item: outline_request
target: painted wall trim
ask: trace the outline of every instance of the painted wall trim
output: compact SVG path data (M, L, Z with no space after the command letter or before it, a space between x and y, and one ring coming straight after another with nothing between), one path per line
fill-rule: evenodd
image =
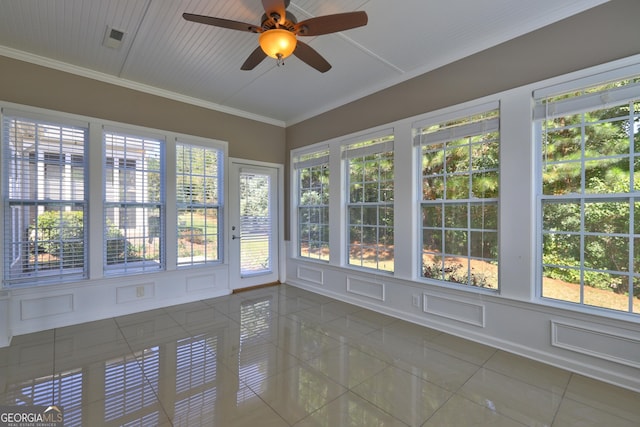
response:
M297 271L296 278L310 282L319 285L324 285L324 273L322 269L313 268L305 266L298 266Z
M385 302L385 284L371 281L366 278L362 278L353 276L346 276L346 292L360 296L366 297L375 300Z
M285 122L267 117L258 115L200 99L191 97L155 87L124 79L114 76L44 57L21 51L4 46L0 46L0 55L14 59L57 70L130 89L212 110L284 128Z
M431 314L475 326L485 328L485 308L484 304L478 304L463 301L459 299L445 296L441 296L429 293L423 293L423 311L428 314Z
M588 328L570 323L554 321L552 319L551 324L552 345L561 348L584 354L606 360L612 360L618 363L640 369L640 340L628 335L606 331L602 329L592 327Z

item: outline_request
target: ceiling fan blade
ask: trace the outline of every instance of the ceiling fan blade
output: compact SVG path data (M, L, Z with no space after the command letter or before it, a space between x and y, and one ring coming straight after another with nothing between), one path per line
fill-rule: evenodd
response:
M241 70L252 70L267 56L259 45L250 55L246 60L241 67Z
M350 12L316 17L305 20L298 23L294 26L294 31L297 35L306 36L314 36L332 33L347 30L366 25L368 21L368 17L365 11L358 11L354 12Z
M264 30L260 27L256 26L252 24L220 18L208 16L187 13L183 13L182 17L186 20L199 23L230 29L255 33L258 33Z
M322 73L326 72L331 69L331 65L316 51L308 45L298 40L293 54L301 60L317 70Z
M279 16L279 20L276 21L274 20L275 23L284 23L286 16L286 5L284 0L262 0L263 7L268 18L272 18L273 15L276 14Z

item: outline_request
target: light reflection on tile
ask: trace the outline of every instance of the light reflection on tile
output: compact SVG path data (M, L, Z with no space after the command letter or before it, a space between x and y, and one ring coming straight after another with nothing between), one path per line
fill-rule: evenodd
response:
M404 370L423 379L434 383L451 391L456 391L478 371L478 366L466 361L426 347L414 349L410 343L404 346L397 347L395 365Z
M524 427L525 425L500 414L486 406L482 406L459 396L454 396L435 412L435 413L422 427L462 426L487 427Z
M241 351L231 354L222 360L226 367L235 374L240 382L251 387L255 391L262 391L266 385L269 378L277 374L301 365L302 361L282 349L271 343L268 343L241 349Z
M378 373L388 365L387 363L355 348L346 345L342 345L324 353L318 357L310 360L307 363L314 368L335 381L347 387L351 388L359 384L365 380Z
M279 302L277 310L279 314L284 315L295 313L306 310L316 305L312 302L300 297L296 298L281 298Z
M635 393L612 385L606 384L574 373L571 377L565 396L570 399L577 401L596 408L636 422L640 419L640 393Z
M267 384L258 395L264 401L289 423L294 424L344 393L347 389L314 369L300 365L269 378Z
M359 338L360 336L368 334L382 327L382 326L364 319L356 317L352 314L349 314L326 323L326 325L340 330L346 337Z
M549 391L536 387L514 378L509 377L487 369L481 368L457 393L466 398L508 417L527 425L536 426L550 426L554 416L562 399L562 391Z
M304 361L317 357L326 352L341 345L339 341L317 329L285 318L282 322L280 332L277 336L275 342L278 347Z
M585 404L581 403L565 398L562 402L554 421L552 427L638 427L638 420L628 420L611 413L606 412Z
M502 351L498 351L485 363L484 367L544 389L558 393L562 393L567 386L570 378L570 373L559 368L556 368L512 354Z
M449 399L452 393L432 383L425 381L394 366L390 366L352 389L356 394L409 425L414 426L420 426L443 404Z
M350 314L351 318L359 320L361 322L371 326L372 328L376 330L392 324L398 322L398 319L392 317L387 315L368 310L363 309Z
M288 427L289 425L282 417L261 399L247 386L238 390L235 394L229 393L223 389L220 393L220 397L215 403L215 416L212 423L206 422L197 422L197 420L192 420L188 423L180 425L187 427L203 425L208 426L256 427L254 426L267 427ZM174 424L177 426L181 424Z
M313 413L294 426L295 427L364 427L407 427L407 425L399 420L384 412L375 406L351 392L347 392L323 407Z
M431 339L428 345L436 350L443 352L478 365L482 365L497 351L494 348L481 344L460 338L452 335L444 334L440 334Z
M635 393L485 346L286 285L277 286L202 301L15 337L10 347L0 349L0 404L58 404L65 408L65 427L90 425L217 426L305 427L362 426L483 426L514 427L523 425L566 426L632 426L640 419L640 394Z
M140 349L158 342L166 342L173 341L185 333L184 328L179 324L168 314L162 310L153 310L153 311L119 317L116 321L124 338L132 349Z
M53 367L54 345L54 329L30 334L13 337L11 346L9 347L7 364L9 370L30 368L29 367L36 366L40 369L48 370L51 374Z
M439 335L441 335L441 332L406 321L399 320L389 324L387 324L379 330L373 332L369 335L378 335L382 341L391 337L397 337L406 339L406 340L421 344L432 340Z
M167 427L172 426L171 420L164 411L162 407L158 402L138 408L127 413L120 417L113 418L113 414L110 412L109 403L104 400L98 400L84 406L80 412L81 425L69 420L69 413L64 406L65 422L64 427L78 425L87 426L110 425L121 425L125 423L132 425Z
M344 311L329 304L316 304L305 310L296 312L288 315L288 317L297 321L307 320L319 324L331 321L341 317L344 315Z

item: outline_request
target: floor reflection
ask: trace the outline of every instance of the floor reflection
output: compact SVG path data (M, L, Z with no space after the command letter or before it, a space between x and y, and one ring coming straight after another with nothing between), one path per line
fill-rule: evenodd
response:
M17 337L9 347L0 350L0 402L4 405L58 405L64 409L65 426L293 426L298 427L444 425L466 419L472 425L565 425L575 419L584 421L577 411L590 410L591 425L632 425L640 416L640 407L624 403L639 400L640 395L597 382L487 347L472 343L295 288L284 285L234 295ZM592 407L602 389L613 397ZM492 402L491 408L481 402Z

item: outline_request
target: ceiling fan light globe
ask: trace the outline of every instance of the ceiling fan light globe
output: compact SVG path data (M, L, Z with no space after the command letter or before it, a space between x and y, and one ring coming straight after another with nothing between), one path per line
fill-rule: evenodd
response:
M259 44L266 55L279 60L283 59L291 55L295 49L297 41L295 34L287 30L281 29L271 29L260 33Z

